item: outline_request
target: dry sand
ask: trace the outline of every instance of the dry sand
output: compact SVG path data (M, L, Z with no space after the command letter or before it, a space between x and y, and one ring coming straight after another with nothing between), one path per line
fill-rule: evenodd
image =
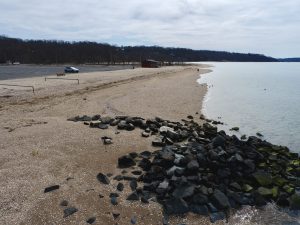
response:
M72 75L68 75L67 78L80 78L80 85L73 81L52 80L46 81L42 78L31 78L19 80L9 80L4 83L14 84L35 85L35 95L28 89L0 88L0 149L1 153L0 162L0 225L23 224L41 225L46 224L86 224L85 220L92 216L97 218L95 224L130 224L130 218L135 215L139 224L162 224L161 207L156 203L152 202L148 205L137 203L129 203L123 198L127 195L121 194L118 206L111 206L108 194L115 191L116 182L109 186L102 185L97 181L96 176L99 172L106 173L119 174L120 170L116 168L117 158L126 153L134 151L155 150L151 145L151 138L141 138L139 129L131 132L123 131L119 134L115 134L115 129L111 128L107 130L93 129L80 123L69 122L67 118L78 115L128 115L149 118L156 116L172 120L180 120L201 111L202 100L207 87L196 82L200 74L210 72L208 68L185 66L187 67L167 67L156 69L140 69ZM62 200L67 200L70 206L76 206L80 211L69 217L63 218L63 207L59 205ZM105 147L99 138L104 135L112 137L114 144ZM59 190L44 194L44 188L56 184L61 186ZM206 218L196 217L191 224L201 224ZM172 223L183 222L188 218L172 218ZM117 212L121 214L117 220L113 220L112 212ZM129 186L124 182L127 193ZM100 199L99 194L105 197Z

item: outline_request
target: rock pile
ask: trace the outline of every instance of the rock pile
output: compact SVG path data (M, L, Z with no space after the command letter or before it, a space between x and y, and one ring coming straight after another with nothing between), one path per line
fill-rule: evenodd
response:
M223 131L219 131L209 123L204 123L202 126L195 122L191 116L181 122L173 122L159 118L148 120L138 117L119 116L115 118L96 116L90 117L86 116L72 118L71 121L83 121L91 127L103 129L104 125L116 126L120 130L133 130L137 128L142 129L141 136L146 137L156 134L156 139L151 143L160 149L154 152L131 153L118 158L118 168L132 168L132 172L136 177L117 175L114 180L131 180L130 186L133 192L128 196L127 200L140 200L145 203L152 199L156 199L163 207L167 214L183 214L189 212L205 215L210 215L212 221L225 218L231 208L238 209L243 205L262 206L269 202L274 201L280 206L300 210L300 160L298 154L290 152L288 148L274 145L255 136L251 136L246 140L240 140L235 135L229 136ZM96 177L103 183L110 183L100 174ZM142 188L137 188L136 180L142 184ZM124 185L120 182L119 189L123 189Z

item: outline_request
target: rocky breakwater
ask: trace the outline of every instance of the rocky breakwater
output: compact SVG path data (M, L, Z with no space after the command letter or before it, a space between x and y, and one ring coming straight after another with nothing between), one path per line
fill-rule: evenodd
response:
M133 177L124 176L121 174L114 177L115 180L131 180L130 186L133 191L128 197L129 201L140 200L144 203L154 200L162 205L166 215L183 214L190 212L202 215L209 215L212 222L227 217L231 209L238 209L244 205L257 206L263 206L269 202L274 202L279 206L296 210L300 210L300 162L298 154L290 152L288 148L274 145L255 136L251 136L246 140L240 140L235 135L229 136L223 131L218 131L216 127L208 123L200 125L194 121L192 116L188 116L188 119L180 122L173 122L159 118L148 120L138 117L129 117L125 116L113 118L98 116L89 117L85 116L72 118L73 121L85 121L85 124L102 129L106 129L110 126L116 126L118 130L132 130L140 127L142 137L157 136L152 145L160 148L153 152L146 151L139 153L134 152L119 158L118 167L122 169L132 170ZM141 187L137 188L136 181Z

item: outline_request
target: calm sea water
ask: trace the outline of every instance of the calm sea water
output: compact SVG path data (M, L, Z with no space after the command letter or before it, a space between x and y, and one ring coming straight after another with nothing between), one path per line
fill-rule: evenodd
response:
M258 132L264 135L265 139L274 144L288 146L292 151L300 153L300 63L233 63L226 62L222 63L208 63L214 66L211 73L201 76L198 82L207 84L209 88L204 102L203 111L205 116L212 119L220 120L227 124L219 128L229 132L230 128L237 126L241 128L239 132L230 132L240 136L243 134L250 135L254 135Z
M214 63L209 63L212 67L213 72L201 76L198 82L207 84L209 88L203 106L203 112L206 117L211 119L220 120L226 124L219 127L229 133L239 136L243 134L250 135L254 135L258 132L262 133L265 139L274 144L284 145L289 147L292 151L300 153L300 63ZM278 225L300 225L300 212L279 209L273 202L262 209L258 209L248 206L234 213L230 219L228 224L239 225L263 225L267 224ZM241 127L239 132L228 131L235 126Z

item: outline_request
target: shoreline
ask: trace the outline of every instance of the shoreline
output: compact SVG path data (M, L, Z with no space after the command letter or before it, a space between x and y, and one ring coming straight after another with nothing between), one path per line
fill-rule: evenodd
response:
M210 70L198 66L190 67L177 67L153 69L141 69L85 74L80 74L83 82L79 85L62 83L58 81L47 83L40 78L22 79L22 83L27 84L33 81L37 86L37 94L33 95L28 90L2 90L1 95L13 95L13 97L1 98L0 103L1 124L0 133L1 153L2 157L0 171L1 197L0 220L1 224L43 224L48 221L58 224L73 224L77 221L84 221L89 214L94 214L105 224L113 223L111 216L100 212L110 212L118 209L122 215L121 221L130 221L130 216L134 211L148 219L138 224L149 224L149 219L155 223L161 223L161 209L155 203L142 207L138 204L127 204L125 200L117 208L112 208L109 199L95 199L95 192L107 196L110 190L106 190L93 180L98 172L115 173L115 163L118 157L131 151L156 150L150 145L151 139L141 139L139 131L116 133L111 130L96 131L66 120L70 117L84 114L119 115L124 114L134 116L139 115L149 119L158 116L176 121L201 111L201 99L206 91L205 85L199 85L196 81L201 73L206 73ZM63 219L60 203L61 199L66 199L78 207L86 210L69 219ZM44 188L57 182L63 187L58 193L43 194ZM102 135L112 136L115 144L103 147L100 139Z

